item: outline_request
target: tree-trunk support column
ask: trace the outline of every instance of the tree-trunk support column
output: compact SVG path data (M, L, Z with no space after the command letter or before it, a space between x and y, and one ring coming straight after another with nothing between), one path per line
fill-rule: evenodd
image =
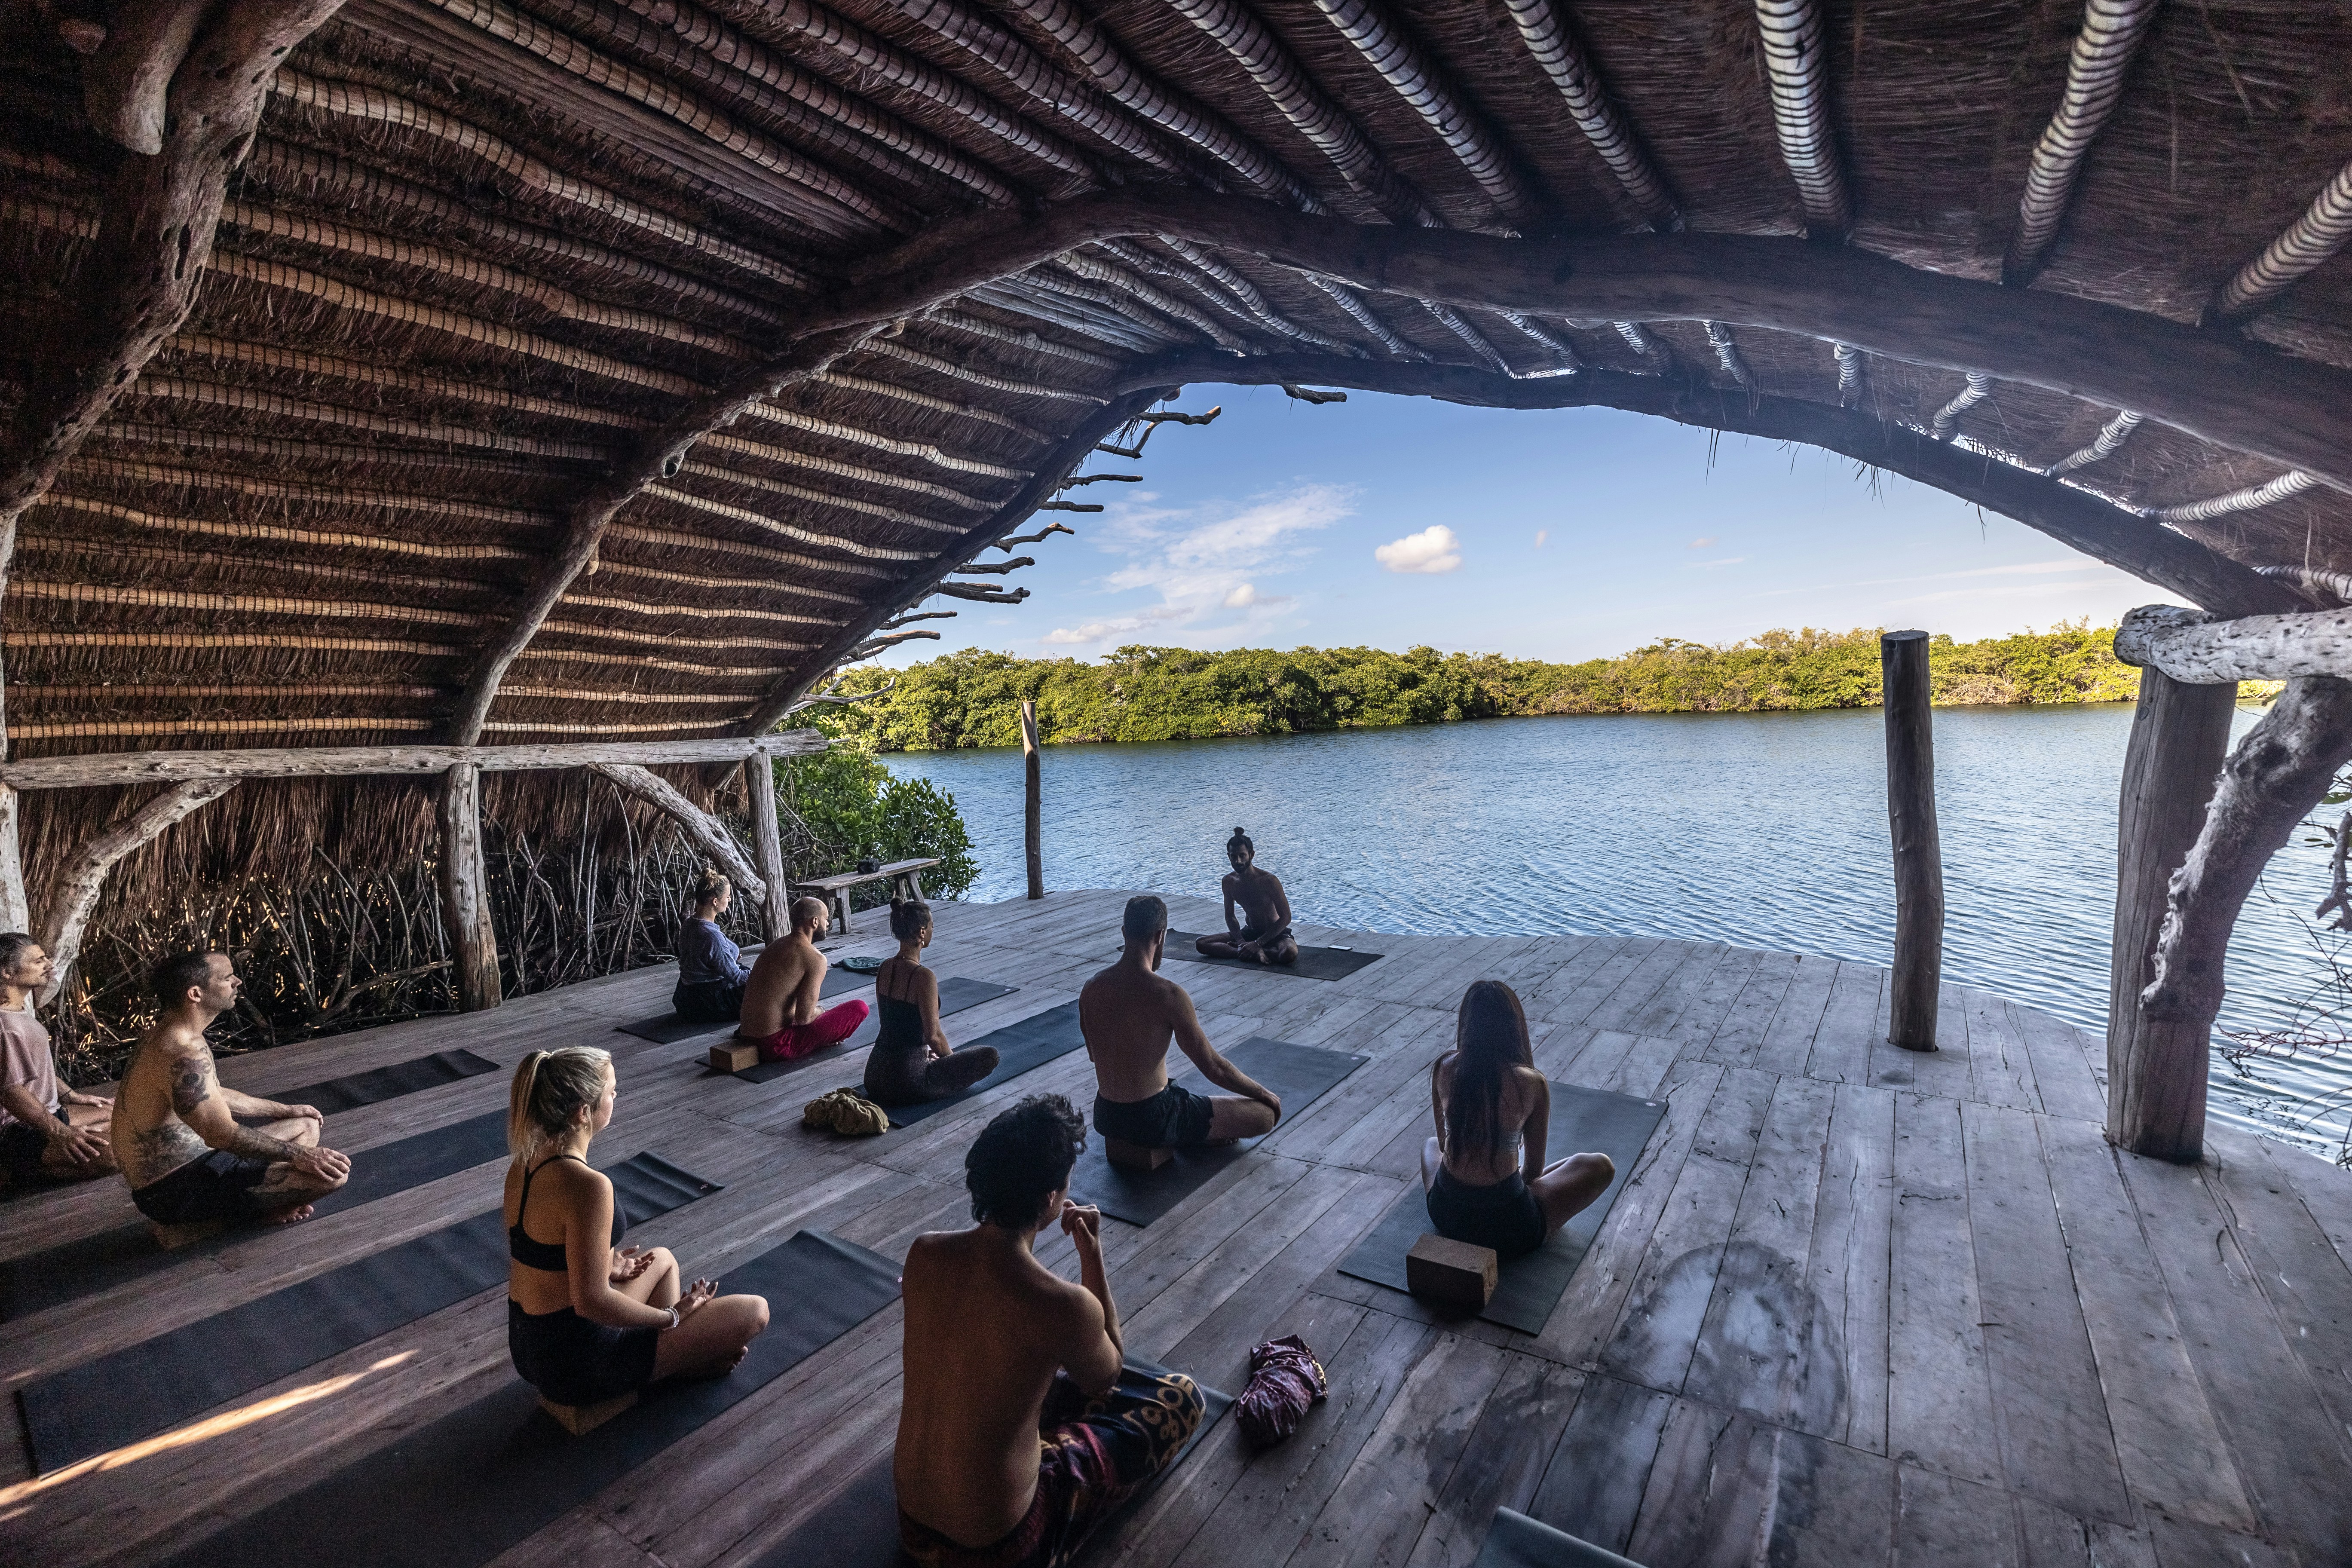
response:
M1020 705L1020 725L1024 763L1024 834L1028 899L1042 900L1045 895L1042 869L1041 783L1041 760L1034 700L1024 700Z
M2209 1070L2210 1019L2161 1020L2147 1016L2141 994L2153 978L2153 957L2167 910L2168 885L2199 837L2226 752L2237 690L2235 683L2190 685L2147 668L2143 674L2123 773L2118 828L2118 881L2112 942L2106 1134L2112 1143L2134 1152L2186 1163L2200 1158Z
M766 940L772 942L788 938L792 930L789 913L791 896L782 849L772 761L763 755L748 760L744 764L749 783L758 868L767 886L762 902L763 930Z
M444 919L456 964L456 992L459 1009L471 1012L496 1007L502 998L499 960L488 901L480 822L480 769L467 762L451 767L443 776L439 798L440 853L439 871Z
M21 859L21 797L15 788L0 784L0 931L30 933L31 919Z
M1928 636L1922 630L1887 632L1882 638L1882 673L1887 767L1887 796L1897 904L1889 1042L1918 1052L1936 1050L1945 904L1935 797Z

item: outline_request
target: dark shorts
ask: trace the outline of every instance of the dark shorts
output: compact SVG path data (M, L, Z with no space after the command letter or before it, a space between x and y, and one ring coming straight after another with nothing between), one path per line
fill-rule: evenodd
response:
M1549 1237L1543 1208L1517 1171L1503 1182L1483 1186L1462 1183L1441 1166L1435 1184L1426 1193L1426 1207L1436 1233L1450 1239L1493 1249L1504 1259L1523 1255L1539 1247Z
M659 1327L620 1328L594 1323L568 1308L546 1314L530 1314L510 1299L509 1317L509 1352L518 1374L548 1399L561 1405L594 1405L644 1386L652 1381Z
M265 1178L270 1163L215 1150L145 1186L132 1189L133 1203L147 1218L162 1225L184 1225L216 1221L243 1221L257 1217L262 1211L251 1190Z
M1207 1142L1213 1111L1212 1100L1171 1083L1151 1098L1137 1102L1115 1102L1097 1096L1093 1114L1094 1127L1101 1136L1151 1148L1197 1147Z
M1181 1373L1150 1374L1129 1367L1110 1393L1089 1400L1066 1374L1057 1374L1041 1411L1038 1484L1029 1510L1007 1535L983 1547L965 1547L900 1511L899 1532L902 1548L920 1568L1062 1568L1075 1558L1091 1535L1145 1482L1172 1463L1204 1416L1205 1405L1194 1382Z
M745 983L721 980L707 982L678 982L673 989L673 1006L678 1017L688 1022L734 1023L739 1020Z
M44 1173L44 1157L48 1146L48 1138L41 1129L13 1119L5 1127L0 1127L0 1166L15 1182L21 1183L37 1178ZM60 1110L55 1113L58 1121L67 1121L66 1114Z

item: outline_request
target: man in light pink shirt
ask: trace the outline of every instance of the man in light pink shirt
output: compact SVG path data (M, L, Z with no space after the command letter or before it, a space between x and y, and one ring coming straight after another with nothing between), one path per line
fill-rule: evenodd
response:
M42 1176L53 1180L85 1179L111 1173L117 1169L106 1130L113 1101L60 1086L48 1033L31 1010L31 996L53 977L53 962L35 940L23 933L0 933L0 1167L16 1185Z

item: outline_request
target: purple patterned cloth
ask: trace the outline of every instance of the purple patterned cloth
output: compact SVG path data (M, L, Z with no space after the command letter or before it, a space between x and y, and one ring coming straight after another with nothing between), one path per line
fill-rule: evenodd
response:
M1296 1335L1258 1343L1251 1352L1252 1378L1234 1407L1236 1421L1251 1443L1261 1449L1287 1438L1297 1428L1312 1405L1326 1397L1328 1379L1313 1352Z

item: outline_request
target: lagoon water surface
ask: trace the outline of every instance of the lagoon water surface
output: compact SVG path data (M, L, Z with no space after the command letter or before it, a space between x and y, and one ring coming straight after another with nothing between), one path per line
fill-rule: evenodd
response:
M1678 937L1888 963L1894 916L1880 711L1870 710L1808 713L1536 718L1337 733L1147 744L1049 746L1043 756L1045 875L1049 888L1135 888L1215 896L1226 836L1245 826L1305 920L1391 931L1498 934L1577 932ZM1935 718L1938 807L1947 884L1946 977L2038 1005L2094 1029L2103 1026L2113 900L2118 780L2132 709L2105 706L1939 709ZM2282 1027L2327 1005L2326 942L2302 918L2326 890L2326 850L2296 842L2280 854L2242 919L2231 952L2226 1027ZM2317 1058L2231 1068L2216 1055L2213 1114L2330 1156L2342 1148L2352 1065ZM982 878L968 897L994 900L1023 893L1022 764L1017 749L887 754L895 773L928 778L954 795L975 841Z

